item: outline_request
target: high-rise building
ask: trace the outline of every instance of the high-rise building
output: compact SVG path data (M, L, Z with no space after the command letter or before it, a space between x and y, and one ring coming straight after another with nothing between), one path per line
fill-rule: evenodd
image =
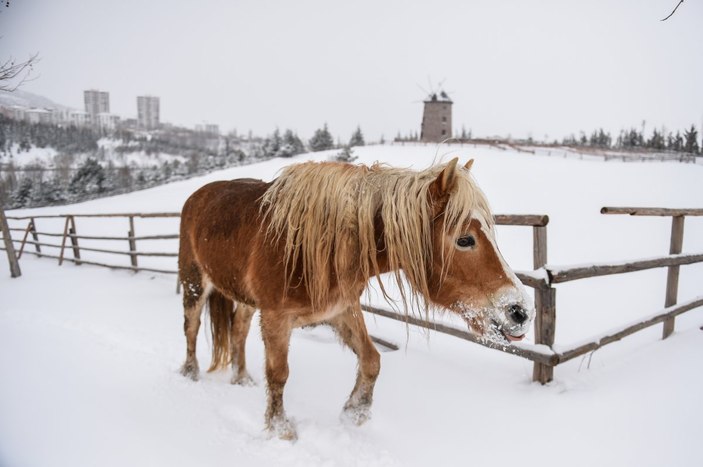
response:
M85 110L95 122L99 113L110 113L109 98L109 93L107 92L96 90L84 90L84 96Z
M440 142L452 137L452 102L448 95L443 90L438 93L431 93L424 102L423 118L421 128L421 141L434 142Z
M160 101L159 97L151 96L137 96L138 120L138 127L145 129L157 129L160 125Z

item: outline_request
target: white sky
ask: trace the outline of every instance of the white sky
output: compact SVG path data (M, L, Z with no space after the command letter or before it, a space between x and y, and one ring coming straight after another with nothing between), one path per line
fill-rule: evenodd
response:
M37 51L41 56L35 79L22 89L41 94L61 104L82 108L82 90L93 88L110 91L111 110L124 118L136 116L136 95L151 94L161 97L162 121L190 126L205 121L218 123L222 129L266 135L276 127L296 129L304 139L324 123L345 141L359 123L368 139L391 138L398 132L420 131L423 89L442 80L454 101L454 129L465 125L476 136L558 137L602 126L613 131L647 122L647 133L655 126L679 129L703 122L703 0L687 0L668 22L660 22L679 0L515 0L355 1L313 0L277 1L255 0L189 1L147 0L13 0L0 14L0 60L11 56L22 59Z

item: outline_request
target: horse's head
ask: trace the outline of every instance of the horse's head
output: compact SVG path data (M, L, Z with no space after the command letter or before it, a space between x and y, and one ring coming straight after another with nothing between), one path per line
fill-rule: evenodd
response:
M457 166L457 158L447 165L429 187L429 200L434 219L432 227L433 258L428 277L429 293L432 301L460 315L467 323L472 331L490 340L502 343L521 340L527 331L535 314L521 283L503 258L496 243L493 219L483 194L468 173L473 161L469 161L463 168Z

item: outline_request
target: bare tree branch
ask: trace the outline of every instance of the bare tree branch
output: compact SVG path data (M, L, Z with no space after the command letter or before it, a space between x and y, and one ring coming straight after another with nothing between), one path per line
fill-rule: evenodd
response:
M680 0L679 2L671 13L666 17L661 20L661 21L665 21L669 19L672 15L673 16L676 11L679 7L684 1L685 0Z
M25 61L17 63L12 57L0 63L0 90L5 91L14 91L25 82L28 80L30 74L33 70L34 65L39 61L38 54L34 54ZM17 79L17 81L13 83L11 82Z

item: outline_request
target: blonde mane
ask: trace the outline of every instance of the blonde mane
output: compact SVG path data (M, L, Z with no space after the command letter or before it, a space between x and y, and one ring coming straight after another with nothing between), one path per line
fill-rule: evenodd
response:
M336 281L345 301L356 303L368 277L380 275L374 222L378 212L383 222L385 251L390 269L401 293L404 305L422 304L427 309L429 292L427 273L433 260L432 229L434 220L430 197L430 187L447 164L437 165L422 171L394 168L378 164L367 166L331 162L323 163L307 162L286 167L262 197L261 210L268 222L267 234L277 241L283 240L286 269L289 273L286 287L306 286L315 311L327 306L331 283ZM444 209L443 233L452 236L472 217L482 218L488 229L493 229L493 217L485 197L466 169L457 168L455 184ZM401 268L410 286L410 295L406 294ZM302 276L295 277L296 266L302 263ZM386 299L390 299L379 278L380 287ZM442 258L442 264L446 265L451 258Z

